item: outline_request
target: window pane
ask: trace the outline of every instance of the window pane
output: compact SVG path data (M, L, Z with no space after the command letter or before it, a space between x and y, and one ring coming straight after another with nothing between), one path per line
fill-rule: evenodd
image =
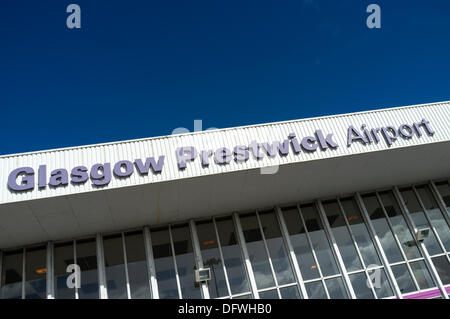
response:
M416 288L409 272L405 264L401 264L401 265L392 266L391 268L398 285L401 293L403 294L411 292L416 291Z
M131 296L132 299L148 299L151 297L146 258L144 242L142 231L125 234L125 240L127 263L128 272Z
M381 264L380 260L373 243L369 235L368 229L365 224L359 208L354 198L349 198L341 200L341 202L349 224L352 232L358 245L359 250L365 263L366 267L374 264L379 265Z
M394 294L388 279L385 272L384 268L383 268L375 270L378 272L379 276L379 283L375 277L372 280L375 292L378 298L385 298L393 296ZM373 274L373 270L368 272L370 277Z
M356 296L359 299L373 299L374 297L372 291L368 285L368 279L365 273L364 272L355 274L349 276L352 285Z
M411 188L401 190L401 194L406 205L410 215L417 229L425 228L429 228L430 226L414 193ZM429 237L423 241L428 251L431 255L437 254L443 252L439 245L432 231L429 231Z
M278 221L273 211L261 213L259 215L265 238L278 284L282 285L295 282L295 280L289 259L288 258L284 243L278 223Z
M435 267L443 284L445 285L450 284L450 265L447 256L439 256L441 257L436 257L432 259Z
M267 253L262 240L262 236L255 213L250 215L245 215L240 217L242 227L247 247L249 258L251 262L257 285L259 289L271 287L275 285L268 259Z
M282 299L299 299L301 298L300 293L297 286L289 286L291 287L281 288L280 290L280 294L281 292Z
M75 288L72 289L67 286L67 278L73 273L66 273L67 268L70 264L74 264L74 250L73 241L57 244L54 245L54 276L55 294L55 298L60 299L75 299Z
M77 263L80 267L81 271L81 287L78 291L79 299L99 299L98 276L97 264L96 247L96 243L95 239L87 239L89 240L76 241L76 259Z
M341 277L339 277L335 278L329 279L325 281L329 294L331 299L348 299L348 295L342 279Z
M279 299L278 293L276 289L272 290L262 292L259 292L260 299Z
M162 229L164 230L151 231L151 237L153 254L156 272L157 285L158 285L159 298L164 299L174 299L179 298L178 293L175 272L169 234L168 229Z
M186 225L181 226L172 227L172 234L177 266L179 279L180 281L183 299L202 298L199 286L195 281L195 272L196 266L193 251L189 227Z
M334 257L320 218L316 208L312 203L308 205L301 205L301 212L305 221L306 228L309 233L313 247L320 265L322 272L324 276L334 275L339 273Z
M403 258L387 222L383 211L375 195L373 194L363 196L363 201L373 225L378 236L380 240L383 250L385 253L387 258L390 263L398 262L403 260Z
M439 237L447 251L450 251L450 230L448 225L443 215L428 186L429 185L423 185L416 188L418 193L426 210L426 213L431 223L434 227Z
M442 198L447 209L447 213L450 217L450 186L448 183L444 182L445 183L436 183L437 188Z
M128 297L127 293L125 269L123 253L122 237L121 234L118 234L110 236L104 237L103 242L105 263L106 283L107 291L109 299L127 299Z
M435 285L430 274L428 269L424 261L419 261L415 262L409 263L413 272L415 278L419 285L420 289L425 289L435 287Z
M198 222L196 225L203 263L203 266L211 269L211 279L208 283L208 286L211 298L215 298L229 295L226 284L222 261L220 255L214 225L211 220L207 222Z
M314 282L305 284L305 286L308 296L309 299L327 299L327 296L325 290L323 286L322 281L318 281Z
M304 280L308 280L318 278L320 275L309 244L306 235L304 227L298 211L297 207L292 207L283 209L283 215L289 234L291 243L295 252L302 276Z
M231 217L227 217L225 218L216 220L217 231L218 231L221 247L230 287L232 294L237 294L251 291L250 290L246 271L244 267L244 263L240 248L237 240L234 225Z
M381 192L380 195L381 199L390 221L392 225L393 230L395 234L398 238L400 242L407 259L410 259L422 257L403 216L394 195L391 191Z
M245 295L241 296L233 297L233 299L252 299L252 296L250 295Z
M3 254L2 270L1 285L1 293L0 297L3 299L22 299L22 265L23 257L22 250L18 250L4 253Z
M46 253L47 251L45 245L40 247L26 249L26 253L25 266L26 270L25 279L25 299L46 299L46 274L47 270L46 261Z
M331 201L327 202L324 202L323 205L327 218L336 241L343 260L346 267L348 271L353 271L357 270L362 269L362 265L357 254L355 247L351 238L347 227L344 220L337 201Z

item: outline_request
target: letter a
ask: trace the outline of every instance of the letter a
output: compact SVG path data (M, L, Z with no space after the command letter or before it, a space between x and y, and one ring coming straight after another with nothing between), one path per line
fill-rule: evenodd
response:
M66 24L69 29L77 28L81 28L81 9L79 5L75 4L71 4L67 6L66 12L69 13L73 13L67 17Z
M381 28L381 10L379 5L375 4L371 4L367 7L366 12L368 13L372 13L367 18L366 23L367 27L371 29L376 28Z
M67 266L66 271L67 273L74 272L68 276L66 282L67 287L71 289L76 288L81 288L81 269L79 265L75 264L71 264Z

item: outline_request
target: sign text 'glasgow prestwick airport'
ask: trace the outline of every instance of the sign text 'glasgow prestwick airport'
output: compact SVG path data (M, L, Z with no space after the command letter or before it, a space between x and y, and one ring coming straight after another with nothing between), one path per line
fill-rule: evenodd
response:
M260 160L266 155L271 158L277 156L287 156L291 150L294 154L315 152L318 148L322 151L338 148L338 144L333 140L333 133L325 135L321 130L316 130L313 135L299 138L292 132L283 142L276 141L271 144L267 142L261 143L254 141L247 145L236 145L233 149L222 147L215 150L208 149L199 151L193 146L177 147L176 155L179 170L187 168L187 163L199 159L203 168L207 168L210 164L212 156L214 162L219 165L227 165L233 160L238 163L246 162L252 156L255 160ZM136 159L132 162L128 160L122 160L115 163L111 170L111 163L104 163L94 164L88 172L87 166L78 166L70 169L70 184L84 184L90 179L94 186L101 187L110 184L112 174L119 179L130 177L135 171L142 176L148 175L150 171L154 174L161 173L164 165L165 155L160 155L156 161L154 156L146 158L144 163L141 159ZM370 129L363 125L360 130L350 125L347 130L347 148L353 143L358 141L364 145L374 143L378 143L383 139L389 147L399 138L410 139L415 136L421 137L424 133L431 136L435 133L430 126L428 120L424 119L420 122L400 125L398 128L391 126ZM18 192L34 190L36 186L40 189L45 189L47 185L54 188L67 186L69 182L69 174L67 169L63 168L55 169L50 172L49 180L47 183L47 165L39 165L37 172L37 186L35 179L35 170L31 167L21 167L13 170L8 176L8 188L13 191Z

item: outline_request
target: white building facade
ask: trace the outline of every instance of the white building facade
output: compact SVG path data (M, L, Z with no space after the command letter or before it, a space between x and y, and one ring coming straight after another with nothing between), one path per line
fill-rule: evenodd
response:
M0 298L234 298L448 298L450 289L450 101L356 113L86 146L0 156ZM195 274L198 269L210 270L210 280L197 282Z

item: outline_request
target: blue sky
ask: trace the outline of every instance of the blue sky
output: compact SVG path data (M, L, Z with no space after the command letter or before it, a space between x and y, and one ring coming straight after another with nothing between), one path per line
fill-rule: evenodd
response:
M0 154L5 154L171 134L177 126L193 130L194 119L201 119L204 127L228 127L437 101L450 100L450 0L412 1L306 0L284 1L246 0L136 1L49 0L43 1L0 0L0 146ZM81 29L71 30L66 27L66 8L71 2L81 6ZM372 2L381 6L381 29L367 29L365 22L367 17L366 8Z

